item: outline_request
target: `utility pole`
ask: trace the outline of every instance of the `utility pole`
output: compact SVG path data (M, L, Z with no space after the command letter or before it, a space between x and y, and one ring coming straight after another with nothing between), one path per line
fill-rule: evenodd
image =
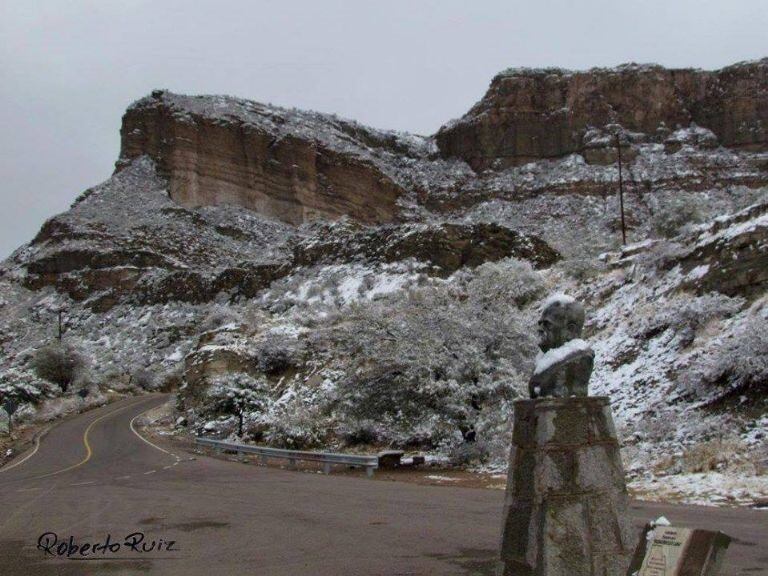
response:
M617 131L615 137L616 145L618 156L619 189L620 208L621 216L622 245L626 245L626 228L625 223L623 182L622 167L621 144L619 134Z

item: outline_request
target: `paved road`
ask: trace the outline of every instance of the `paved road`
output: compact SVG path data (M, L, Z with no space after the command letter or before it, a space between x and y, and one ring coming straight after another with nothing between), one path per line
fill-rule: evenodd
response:
M0 471L0 575L11 576L106 574L236 575L411 575L492 575L503 495L500 491L424 486L335 475L327 476L251 466L205 457L189 460L190 455L151 445L132 430L131 423L139 414L167 400L167 396L157 395L125 400L62 422L45 435L36 452L21 456ZM647 519L663 513L675 522L723 530L737 538L728 553L725 576L768 574L768 512L667 506L633 503L632 511L638 527ZM55 554L61 541L65 555L70 535L76 544L103 544L109 533L113 552L56 557L37 547L40 535L52 532L42 544ZM144 541L133 546L126 546L125 537L136 532L144 533ZM141 546L155 540L154 550L141 552Z

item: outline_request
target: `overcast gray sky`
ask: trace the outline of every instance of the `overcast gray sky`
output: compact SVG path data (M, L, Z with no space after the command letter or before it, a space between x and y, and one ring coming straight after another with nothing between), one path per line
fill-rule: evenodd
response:
M0 1L0 259L33 236L47 217L64 210L81 191L108 178L118 154L120 118L127 105L157 87L179 92L230 94L265 102L335 113L373 126L429 134L450 119L461 115L481 97L494 73L511 66L557 66L576 69L614 65L629 61L712 68L768 55L768 3L764 0L583 0L577 1L517 0L429 1L409 0L203 1L123 0Z

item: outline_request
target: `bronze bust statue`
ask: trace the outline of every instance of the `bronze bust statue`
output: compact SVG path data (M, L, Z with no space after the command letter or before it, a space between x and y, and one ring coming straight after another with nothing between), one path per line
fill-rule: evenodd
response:
M538 325L539 345L542 352L537 359L535 371L529 382L530 398L588 396L588 384L594 364L594 353L588 343L581 339L582 330L585 319L584 307L569 295L555 295L545 302Z

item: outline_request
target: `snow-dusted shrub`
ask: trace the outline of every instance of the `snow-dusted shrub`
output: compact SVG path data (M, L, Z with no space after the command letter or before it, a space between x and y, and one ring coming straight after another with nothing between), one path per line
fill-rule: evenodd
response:
M53 395L55 385L39 378L34 375L16 368L10 368L0 373L0 405L7 399L12 399L22 406L29 406L39 402L49 395ZM15 418L20 419L18 411Z
M256 347L256 356L260 371L269 376L276 376L284 373L291 368L296 366L300 361L301 349L300 344L296 338L282 335L271 335Z
M206 394L208 400L203 406L203 411L201 415L204 419L216 416L218 417L232 415L237 422L237 433L243 435L259 436L262 429L258 424L264 419L264 415L271 403L271 391L268 382L263 378L256 378L246 373L238 372L213 376ZM246 431L245 424L247 420L249 424L247 435L242 433Z
M70 386L79 377L86 374L89 362L85 355L77 345L70 341L61 342L57 341L36 350L32 358L32 366L38 377L58 385L65 394Z
M714 471L721 471L725 469L738 469L755 473L754 464L746 455L749 451L742 441L737 437L730 438L718 438L698 443L688 448L683 452L682 461L682 473L696 473Z
M602 261L596 258L571 258L562 261L557 265L566 275L578 281L582 282L587 281L598 276L606 270L606 264Z
M349 446L362 445L369 445L374 444L380 441L380 435L375 422L365 419L346 423L338 429L338 433L344 443Z
M102 376L102 380L105 386L115 391L122 393L134 393L138 391L132 380L131 374L125 370L116 368L112 368L104 373Z
M477 467L488 463L492 458L491 450L492 446L488 439L481 439L471 442L464 442L460 444L455 444L449 447L447 456L450 464L454 466L471 467Z
M486 262L475 269L466 288L467 292L478 302L502 302L523 306L538 298L544 291L544 282L540 274L535 271L529 262L510 258L506 258L495 262Z
M712 320L727 318L738 312L745 305L742 297L731 297L714 292L696 297L686 294L682 294L668 300L664 299L657 301L638 318L630 327L630 334L636 338L647 339L655 337L668 329L672 330L679 341L681 347L686 347L693 343L699 330Z
M741 324L730 337L717 341L708 352L699 356L697 361L681 376L681 380L693 392L711 402L751 390L758 392L768 390L768 308L763 307Z
M205 317L200 324L200 331L205 332L217 329L228 324L237 323L242 320L241 316L238 311L229 306L217 304L212 307L210 311Z
M663 240L655 243L646 250L640 253L635 259L639 272L656 275L668 271L675 266L686 252L685 246L673 241Z
M157 386L157 378L154 372L150 369L143 366L135 366L130 373L130 384L140 389L147 390L154 390Z
M660 237L669 238L676 236L685 230L685 228L694 225L703 221L703 215L695 202L692 202L690 198L678 198L670 197L662 204L657 205L651 216L651 228L655 235Z
M671 412L661 411L656 413L644 415L644 417L632 423L620 423L622 431L621 437L626 438L630 438L635 441L658 442L664 441L674 436L678 422Z
M31 419L41 423L46 422L76 413L80 410L84 404L83 399L76 395L71 397L52 399L48 399L43 401Z
M300 401L293 401L288 403L275 405L269 416L268 427L264 436L269 445L293 449L305 449L324 445L325 433L323 426L323 420L318 413L316 408Z
M489 415L499 411L506 401L519 396L525 381L520 375L528 370L535 354L534 338L516 302L525 302L540 290L538 281L526 268L515 264L503 263L497 267L488 267L463 286L447 285L413 289L384 300L353 305L331 332L331 341L315 343L331 348L325 353L345 358L343 376L339 379L337 415L342 422L374 422L384 441L397 445L449 448L461 443L480 440L477 433L483 419L494 420ZM514 278L505 278L504 272L528 278L528 287ZM482 435L495 435L486 426Z
M206 394L210 401L205 405L212 413L220 413L235 414L241 412L263 412L269 404L270 390L268 382L262 378L256 378L246 373L238 372L213 376Z

